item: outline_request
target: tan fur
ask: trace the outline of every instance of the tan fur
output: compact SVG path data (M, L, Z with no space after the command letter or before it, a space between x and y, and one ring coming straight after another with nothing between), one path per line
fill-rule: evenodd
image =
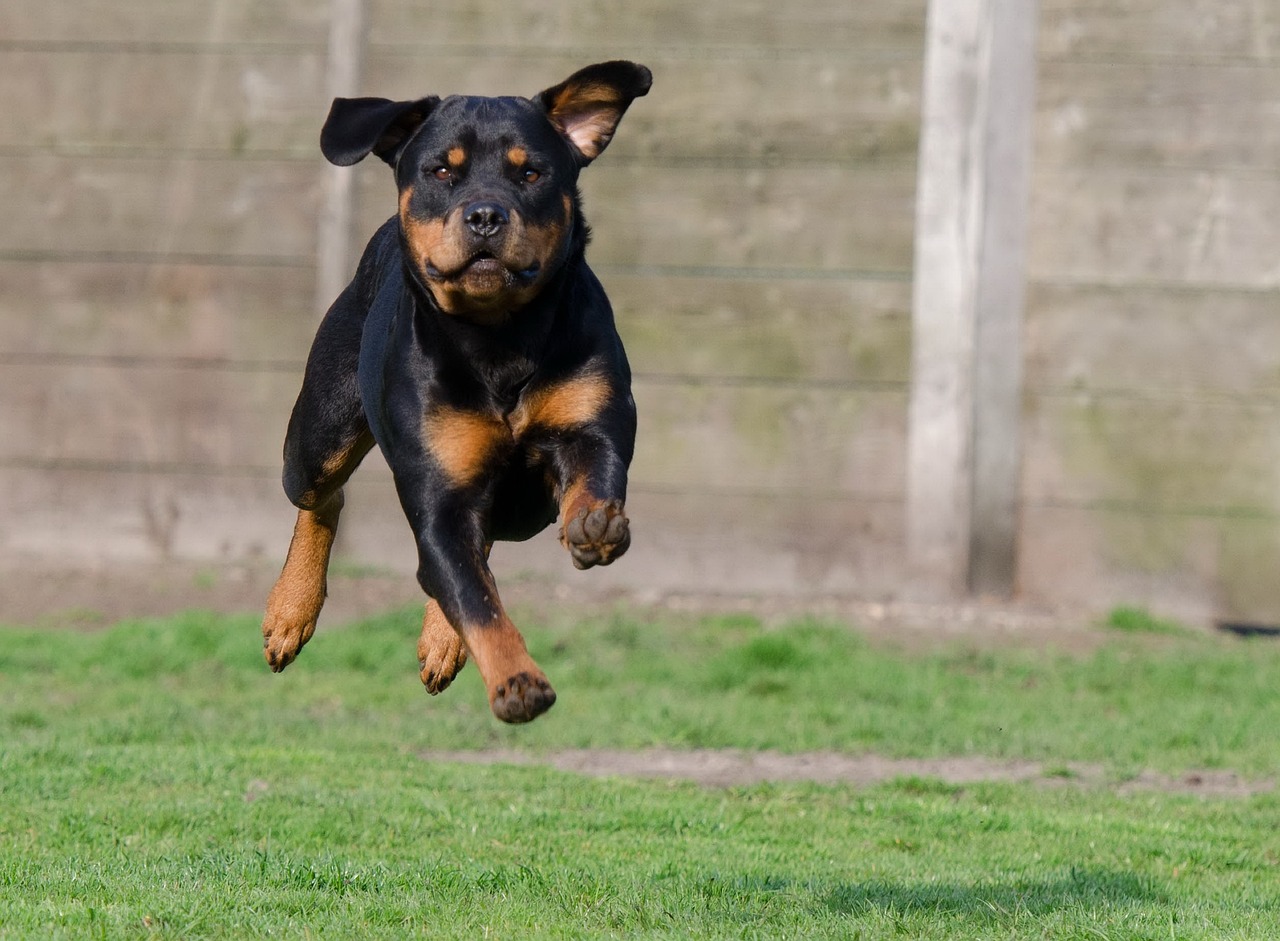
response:
M510 440L510 431L499 419L476 412L470 412L445 406L430 410L423 420L423 437L429 452L454 486L465 487L478 478L486 469L491 459L500 448Z
M263 625L264 655L274 670L279 671L291 662L314 633L327 590L327 569L343 500L339 490L325 505L316 509L299 511L284 567L269 596Z
M520 271L538 264L543 273L531 283L506 289L495 279L468 280L465 269L470 256L464 218L460 209L453 210L443 219L420 218L413 213L411 187L400 194L399 215L411 262L440 308L450 315L467 315L481 323L500 322L538 295L555 269L551 262L560 252L570 227L572 212L572 198L565 196L563 217L544 225L529 225L521 216L513 213L500 241L491 248L501 263L511 271ZM443 276L431 277L428 268L441 272Z
M561 524L560 539L563 545L565 541L564 523L574 518L585 508L589 508L598 502L597 498L588 490L584 479L579 478L571 481L560 495L560 514Z
M494 594L493 599L497 610L492 620L486 623L463 625L460 630L468 651L484 680L491 708L498 712L497 700L522 696L522 690L516 688L516 684L524 680L531 684L539 682L549 685L546 676L529 655L522 636L501 606Z
M573 377L561 383L536 390L528 395L512 414L510 421L517 438L533 427L555 430L566 430L585 425L594 420L608 403L611 391L607 381L599 374L587 374Z
M553 101L549 117L588 159L596 158L611 139L624 108L616 90L610 86L591 83L567 86Z
M438 603L433 599L429 599L425 606L422 629L418 644L418 651L421 679L428 692L435 695L447 688L467 661L467 651L462 639L449 623Z
M608 402L611 391L603 376L588 374L531 392L523 399L505 422L496 416L444 406L431 409L423 418L422 433L428 452L454 486L465 487L479 478L497 455L532 429L567 430L588 424L598 416Z

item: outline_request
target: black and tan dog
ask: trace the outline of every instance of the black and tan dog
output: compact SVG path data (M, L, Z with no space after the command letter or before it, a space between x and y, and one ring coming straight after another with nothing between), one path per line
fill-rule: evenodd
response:
M530 721L554 704L555 694L502 607L487 560L493 541L528 539L560 517L560 538L579 568L611 563L628 548L630 537L624 502L636 424L629 369L604 290L583 259L589 232L579 205L577 174L604 150L631 101L648 92L652 77L644 66L618 60L591 66L533 98L429 97L403 103L373 98L336 100L321 133L321 149L330 162L347 167L374 153L394 168L400 211L379 229L366 248L354 279L331 307L318 330L284 443L284 488L299 512L284 568L268 600L263 630L266 659L274 671L285 669L312 635L326 594L326 573L347 480L376 442L385 456L418 548L418 580L428 596L418 649L422 681L432 694L445 689L470 656L480 669L494 714L507 722Z

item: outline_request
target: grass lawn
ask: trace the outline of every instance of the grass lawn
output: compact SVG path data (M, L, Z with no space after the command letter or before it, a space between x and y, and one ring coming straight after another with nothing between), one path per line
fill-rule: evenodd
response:
M523 618L531 648L561 694L555 709L528 727L503 727L490 717L473 667L436 700L417 687L412 610L321 633L282 676L266 671L254 620L203 615L120 625L97 633L0 629L0 939L80 937L234 938L497 937L1270 939L1280 936L1280 793L1227 800L1051 782L954 786L915 777L869 788L778 784L713 790L675 782L585 778L542 768L440 764L423 757L431 749L673 746L859 752L918 757L969 755L1103 764L1117 782L1141 770L1218 768L1269 780L1280 766L1280 645L1126 628L1088 655L965 646L911 653L868 642L846 627L803 622L768 631L752 619L621 615L542 627Z

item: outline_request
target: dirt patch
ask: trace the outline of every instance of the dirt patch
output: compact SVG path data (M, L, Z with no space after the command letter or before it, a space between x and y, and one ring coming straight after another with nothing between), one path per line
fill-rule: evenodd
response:
M1148 772L1121 780L1112 779L1101 766L1078 764L1048 766L1030 761L1004 761L973 756L935 759L896 759L873 755L858 756L829 752L791 754L714 749L696 750L647 749L636 751L597 749L571 749L536 755L512 750L478 751L433 751L421 755L428 762L479 764L536 765L597 777L629 777L685 780L709 787L739 786L770 782L805 782L865 786L907 778L929 779L955 785L989 782L1028 782L1047 787L1067 786L1109 788L1124 793L1150 790L1210 797L1247 797L1275 790L1274 780L1249 780L1229 771L1195 771L1175 776Z

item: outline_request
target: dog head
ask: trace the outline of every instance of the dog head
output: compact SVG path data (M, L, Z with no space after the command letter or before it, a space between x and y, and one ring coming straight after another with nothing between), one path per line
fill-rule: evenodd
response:
M533 98L449 96L397 102L377 98L335 99L321 134L321 150L332 163L346 167L373 153L393 167L399 192L399 216L403 243L413 273L444 313L482 323L499 323L535 298L586 235L578 209L577 174L606 148L631 101L649 92L650 70L631 62L615 61L589 66Z

